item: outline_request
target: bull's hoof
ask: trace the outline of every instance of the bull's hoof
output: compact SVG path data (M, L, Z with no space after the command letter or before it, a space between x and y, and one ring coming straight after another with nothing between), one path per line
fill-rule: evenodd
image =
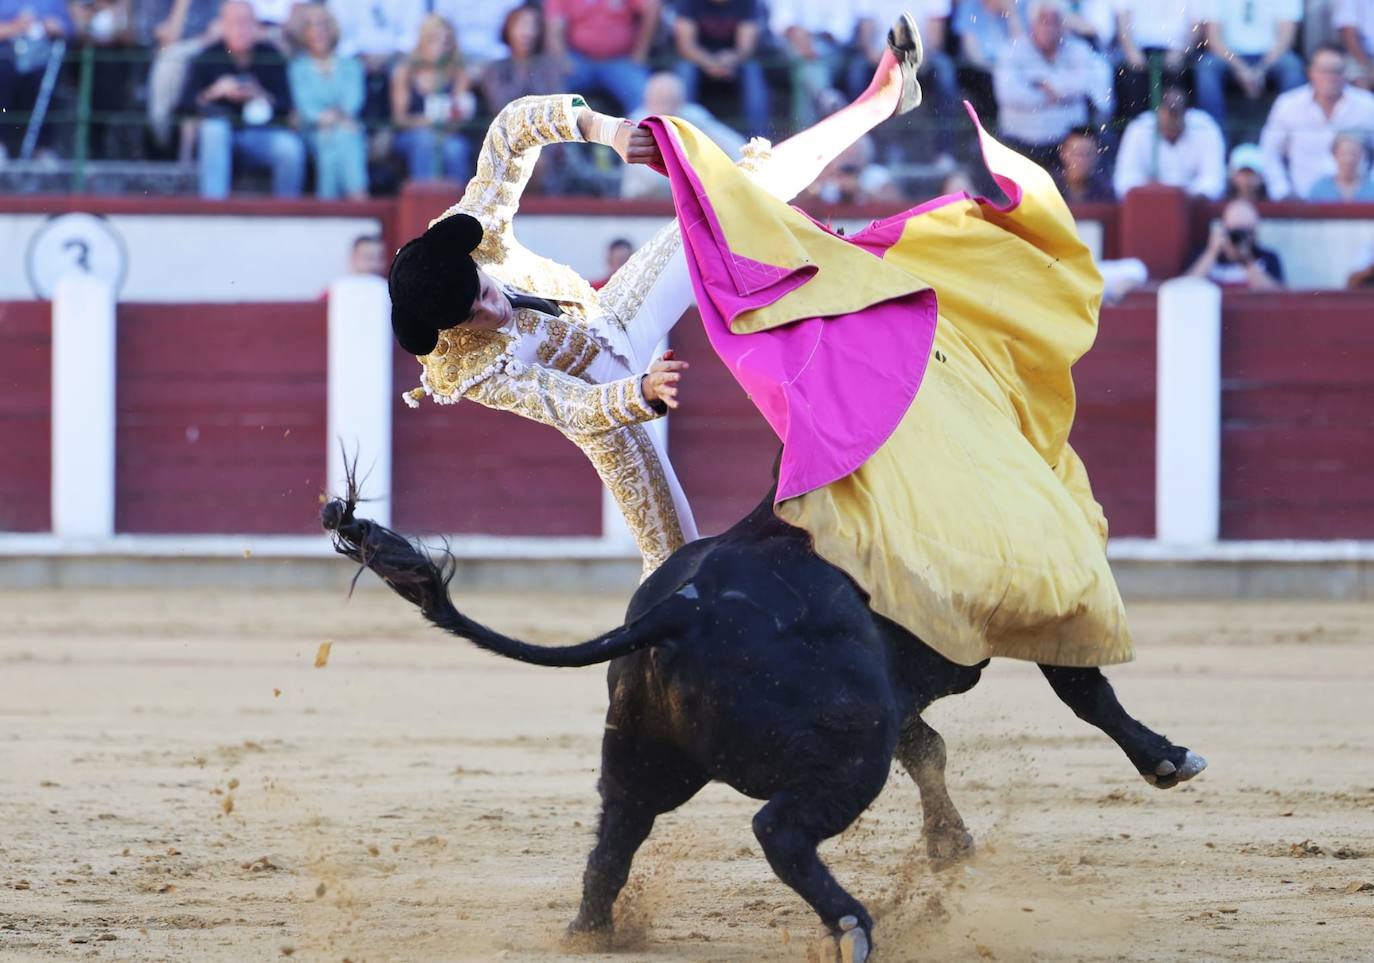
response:
M591 919L580 914L569 923L565 931L565 939L570 942L585 943L595 943L609 938L612 934L612 923L610 919L603 920Z
M858 919L852 915L841 918L839 922L840 934L838 942L838 952L841 963L866 963L870 954L870 942L867 931L860 925Z
M972 857L976 850L974 838L963 826L928 831L925 835L929 860L938 868L944 868Z
M1157 764L1153 773L1142 773L1143 778L1149 783L1159 789L1169 789L1189 780L1203 771L1207 765L1207 761L1197 753L1184 749L1182 759L1177 763L1167 759L1161 761Z

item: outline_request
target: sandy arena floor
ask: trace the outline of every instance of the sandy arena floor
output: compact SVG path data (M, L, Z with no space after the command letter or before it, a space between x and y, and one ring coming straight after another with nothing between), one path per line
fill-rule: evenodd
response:
M548 671L500 661L423 628L412 609L388 594L208 594L28 592L0 596L0 959L413 961L463 959L806 960L817 929L813 915L768 869L749 830L756 803L716 786L658 824L618 909L626 924L615 949L565 947L559 933L573 915L596 816L595 771L604 698L602 670ZM1128 709L1208 757L1212 768L1188 786L1164 793L1145 786L1103 736L1074 719L1029 665L997 664L974 692L939 703L928 717L949 740L951 790L982 849L972 864L936 875L923 857L916 791L899 771L864 820L824 849L839 878L876 913L878 960L1374 961L1374 605L1134 605L1139 662L1112 673ZM619 599L479 596L464 600L471 614L539 642L578 639L618 621ZM327 668L312 667L322 640L334 641Z

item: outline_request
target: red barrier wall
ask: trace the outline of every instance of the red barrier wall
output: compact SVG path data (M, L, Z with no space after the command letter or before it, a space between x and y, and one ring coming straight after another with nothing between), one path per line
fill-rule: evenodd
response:
M1221 536L1227 539L1272 538L1374 538L1374 292L1245 294L1227 292L1223 304L1223 416Z
M393 424L393 522L400 531L420 533L471 533L501 535L601 535L601 482L581 450L554 429L506 412L489 410L469 400L454 406L436 404L427 398L414 410L401 403L399 394L419 385L420 368L414 356L395 352Z
M0 302L0 531L21 532L43 532L51 529L51 308L46 302Z
M125 304L119 307L117 340L116 529L121 532L162 533L317 533L319 498L325 482L326 335L324 302L284 304L216 305Z
M1153 537L1155 529L1154 492L1155 488L1156 300L1153 294L1139 293L1102 309L1096 344L1073 369L1077 398L1077 414L1069 440L1086 465L1097 500L1103 505L1112 537Z

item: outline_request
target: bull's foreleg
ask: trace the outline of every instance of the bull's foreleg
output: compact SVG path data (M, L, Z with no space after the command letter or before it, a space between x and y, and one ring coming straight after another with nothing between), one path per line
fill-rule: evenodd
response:
M1166 737L1153 731L1129 715L1120 704L1111 685L1098 668L1072 668L1041 665L1041 670L1058 696L1081 719L1099 728L1118 744L1144 779L1159 788L1171 788L1194 777L1206 767L1206 759L1184 747L1172 744Z
M596 844L588 859L583 879L583 893L579 912L568 928L570 933L592 933L609 931L612 926L612 912L615 901L626 882L635 853L649 835L657 814L619 800L607 800L604 805Z
M628 878L634 856L651 831L656 817L685 803L707 782L707 778L673 746L640 738L637 731L643 724L642 719L626 717L614 701L603 741L600 786L603 804L596 843L589 857L583 879L583 894L579 912L568 928L570 934L608 932L612 927L614 905Z
M895 755L915 783L919 791L923 810L923 831L930 859L942 865L972 856L974 850L974 841L949 795L945 777L947 754L943 737L914 712L904 724L900 732Z

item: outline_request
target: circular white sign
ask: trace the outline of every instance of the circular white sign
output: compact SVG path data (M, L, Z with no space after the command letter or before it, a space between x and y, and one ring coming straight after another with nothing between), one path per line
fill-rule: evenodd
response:
M103 217L86 213L70 213L52 217L39 228L29 245L28 258L28 275L34 293L39 299L50 300L58 279L71 272L82 273L109 282L117 297L127 274L128 260L125 245L108 220Z

